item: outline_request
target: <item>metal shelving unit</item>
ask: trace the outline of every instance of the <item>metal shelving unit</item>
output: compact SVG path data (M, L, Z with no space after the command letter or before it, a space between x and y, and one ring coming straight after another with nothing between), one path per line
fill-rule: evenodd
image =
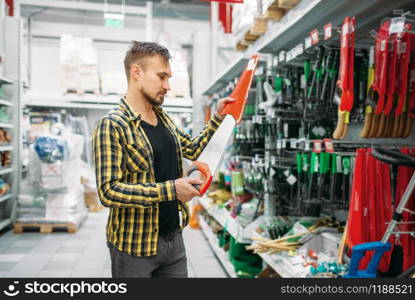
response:
M229 215L229 211L216 205L212 205L211 200L207 197L199 198L199 201L206 211L224 228L225 228L228 233L239 243L250 243L251 239L246 235L243 227L239 225L237 221Z
M16 216L16 212L18 188L19 147L21 134L19 130L20 100L23 87L21 76L22 71L21 64L21 21L19 18L7 17L0 18L0 37L1 43L0 50L6 58L0 69L0 84L4 91L4 97L0 97L0 106L7 106L10 116L10 122L0 123L0 127L8 131L12 139L11 144L0 145L0 152L8 151L12 153L11 157L12 161L11 165L6 167L0 168L0 175L10 186L10 190L7 194L0 196L0 204L2 207L2 213L0 216L0 230L3 230L14 222Z
M8 218L4 219L0 219L0 230L2 230L8 226L12 224L12 220L11 218Z
M374 44L373 38L368 33L370 29L377 29L381 20L387 16L393 16L393 9L413 10L413 1L405 0L388 1L384 0L344 0L340 1L318 0L302 0L299 4L287 12L281 20L277 22L269 23L267 32L240 54L223 69L210 80L209 84L203 92L204 95L214 96L227 86L229 82L240 76L252 54L259 53L262 57L273 56L273 63L286 63L286 53L298 46L302 48L305 55L314 53L315 46L305 49L305 39L310 37L310 32L314 29L318 29L322 34L324 25L331 23L334 32L341 27L342 22L346 16L356 16L356 45L365 46L369 44ZM295 262L282 253L270 255L262 252L260 255L265 262L283 277L294 277L297 273L292 267ZM206 211L214 217L222 226L229 217L207 206ZM266 214L273 214L271 207L275 207L273 197L269 194L265 194L265 200ZM353 140L360 140L358 132L361 130L352 124L349 133ZM338 46L340 41L337 33L323 44ZM228 230L232 236L238 237L238 232ZM386 140L376 140L372 142L391 142ZM206 200L201 200L202 206L206 205ZM398 144L404 142L395 140L391 141ZM412 135L409 140L413 142L414 136ZM295 63L295 58L289 62Z
M238 277L237 276L233 266L230 262L228 258L227 254L223 249L219 247L217 238L210 227L206 222L203 217L199 217L199 223L203 233L208 241L209 244L214 253L221 264L225 270L229 277L234 278Z
M0 105L5 106L11 106L13 105L12 102L11 102L7 100L1 99L0 97Z
M411 1L403 0L388 1L382 0L348 0L338 1L316 0L302 0L298 5L287 12L287 13L280 21L272 23L268 28L267 32L248 48L244 53L239 55L225 67L223 71L215 75L203 93L205 95L211 95L217 92L228 84L232 80L240 75L246 64L250 56L255 53L270 54L278 55L282 51L288 51L301 43L304 43L304 39L308 37L311 30L318 28L321 32L325 24L330 23L337 28L346 16L356 16L357 22L357 30L372 28L377 28L378 23L383 17L392 13L393 9L411 9ZM365 39L371 39L369 35Z

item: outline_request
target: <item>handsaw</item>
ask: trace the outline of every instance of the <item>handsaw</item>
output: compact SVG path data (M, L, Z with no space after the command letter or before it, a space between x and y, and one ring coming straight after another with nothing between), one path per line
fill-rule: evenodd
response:
M382 113L384 108L385 102L386 88L387 82L388 44L388 40L390 21L388 20L383 22L379 31L375 46L375 81L373 87L374 96L373 98L376 102L375 104L376 108L373 117L371 129L368 137L378 137L378 134L383 132L384 125L385 119Z
M387 138L391 136L393 127L394 119L394 114L391 114L392 109L394 102L395 92L397 87L396 86L398 54L398 46L397 33L389 34L388 60L387 80L386 93L386 100L385 105L383 111L383 116L382 116L385 120L385 126L382 128L378 128L377 137L385 137Z
M402 137L404 133L407 117L407 103L406 99L408 90L408 75L410 59L410 53L411 47L410 34L409 32L412 28L412 24L405 24L405 30L399 37L398 41L399 55L400 53L399 62L399 71L398 96L398 106L395 112L395 117L398 121L397 124L397 128L393 137Z
M373 92L374 74L375 70L374 69L374 56L375 50L373 46L371 46L369 52L369 65L368 69L367 88L367 93L365 101L365 118L364 125L361 131L360 136L362 138L368 138L369 136L369 132L371 127L373 112L373 106L371 105L374 101L369 98L373 97Z
M407 138L410 134L412 130L413 119L415 118L415 39L413 34L411 34L410 58L409 85L409 92L408 107L407 118L403 135L402 136L403 138Z
M195 187L200 193L202 195L206 192L212 182L214 176L222 160L226 148L235 126L241 122L248 94L258 61L259 55L255 54L250 59L235 88L229 97L235 99L235 101L231 103L227 103L224 108L220 113L226 116L196 161L192 163L186 173L189 178L193 173L200 176L203 183L199 185L195 185Z
M340 70L339 79L337 83L337 92L342 94L340 95L334 96L339 99L339 109L337 126L333 134L333 138L338 139L343 139L346 135L348 131L349 117L350 112L353 108L354 98L353 69L354 71L354 47L355 25L355 18L346 17L343 23L342 30L340 56Z

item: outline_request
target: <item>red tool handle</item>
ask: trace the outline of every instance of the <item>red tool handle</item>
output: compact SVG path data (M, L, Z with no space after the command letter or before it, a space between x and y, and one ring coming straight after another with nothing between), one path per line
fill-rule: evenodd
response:
M377 77L375 81L376 85L374 86L374 90L378 95L378 101L375 112L378 115L382 113L385 105L385 99L387 80L387 74L388 52L388 36L390 21L386 21L382 24L376 44L376 49L378 57L378 65L375 66L376 70L375 76Z
M339 85L342 90L342 93L340 103L340 110L349 112L352 110L354 101L354 80L353 76L354 68L354 51L355 29L355 17L346 17L343 24L342 28L341 45L341 55Z
M191 174L196 172L199 174L200 178L203 182L201 185L194 185L194 186L200 193L202 195L205 193L210 186L212 182L213 177L212 177L211 173L207 164L202 162L194 161L191 165L189 169L187 171L186 177L190 177Z
M411 44L410 57L411 55L410 71L409 78L410 76L409 89L409 114L412 119L414 119L415 117L415 37L412 33L411 36Z
M385 115L389 115L392 109L394 101L394 96L396 89L396 79L397 75L396 73L397 69L398 51L398 42L397 35L398 34L394 33L389 36L391 39L389 46L388 53L388 73L387 77L388 83L386 88L387 92L386 103L385 102L384 113Z
M395 116L401 115L403 111L405 106L407 93L408 89L408 74L410 58L411 43L410 38L410 33L408 32L403 32L402 37L398 41L398 47L400 56L399 57L399 73L398 96L398 106L395 112ZM412 24L405 24L405 30L410 31L412 28Z
M252 56L250 60L249 60L246 68L242 74L235 88L229 97L235 99L235 101L231 103L226 103L223 110L222 109L221 114L229 114L233 116L237 123L241 121L245 106L246 100L252 81L258 61L260 55L256 54Z
M349 27L350 17L346 17L343 22L342 29L341 37L340 56L339 78L338 85L342 91L342 94L347 88L348 90L348 79L347 72L349 55L348 57L349 32Z

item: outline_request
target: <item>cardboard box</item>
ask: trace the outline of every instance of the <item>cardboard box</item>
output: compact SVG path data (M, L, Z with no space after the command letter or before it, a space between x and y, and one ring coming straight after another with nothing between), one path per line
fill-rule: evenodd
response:
M285 8L290 9L297 5L301 0L279 0L278 3L279 7L281 8Z

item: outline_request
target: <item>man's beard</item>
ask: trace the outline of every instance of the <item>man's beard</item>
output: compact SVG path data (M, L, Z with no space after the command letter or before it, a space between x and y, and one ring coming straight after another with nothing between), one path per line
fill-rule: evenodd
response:
M164 100L164 96L162 97L160 101L156 101L158 100L148 94L145 90L141 90L142 93L147 102L151 104L153 106L159 106L163 104Z

